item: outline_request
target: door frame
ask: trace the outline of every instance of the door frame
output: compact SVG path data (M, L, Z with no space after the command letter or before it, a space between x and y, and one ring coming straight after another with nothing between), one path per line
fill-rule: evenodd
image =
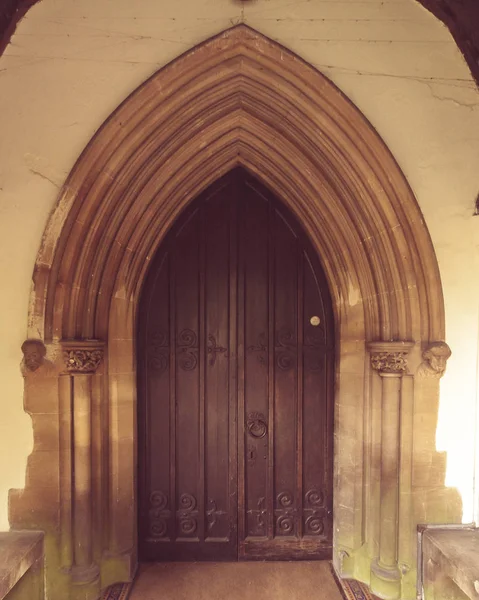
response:
M29 315L29 336L44 341L48 358L56 364L56 382L27 374L25 382L25 408L32 415L35 443L27 471L25 490L10 493L10 520L13 527L46 530L50 569L46 584L68 592L82 585L85 598L94 598L103 586L132 577L136 567L136 309L149 260L179 213L217 178L240 164L284 200L303 227L322 261L333 299L336 337L334 488L334 566L340 574L360 577L385 597L398 598L415 580L415 524L424 514L441 522L461 519L447 507L452 497L441 483L415 489L412 478L413 465L421 467L425 460L413 445L414 434L421 436L413 416L418 404L432 422L437 414L439 379L419 398L412 385L425 348L445 338L444 307L438 264L420 208L404 176L384 142L360 111L324 76L292 52L242 24L224 32L179 57L148 80L117 109L94 136L69 175L45 231L35 267ZM387 408L391 432L381 431L381 412ZM387 471L381 470L381 456L393 457ZM87 465L81 477L71 475L79 464ZM47 423L42 418L47 410L59 417Z

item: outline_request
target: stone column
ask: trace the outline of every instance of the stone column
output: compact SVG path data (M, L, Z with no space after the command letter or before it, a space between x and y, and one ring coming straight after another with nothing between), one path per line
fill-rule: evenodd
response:
M400 597L401 589L401 574L398 567L398 524L400 445L399 441L400 425L400 412L401 380L407 369L407 355L414 344L413 342L371 342L369 346L372 367L378 372L382 380L381 393L381 457L379 555L371 565L371 590L382 598L393 600Z
M73 424L72 495L72 509L73 556L72 577L73 581L78 584L88 584L98 578L99 574L98 566L94 563L92 537L92 378L103 357L103 343L96 340L76 340L61 342L67 372L71 379Z

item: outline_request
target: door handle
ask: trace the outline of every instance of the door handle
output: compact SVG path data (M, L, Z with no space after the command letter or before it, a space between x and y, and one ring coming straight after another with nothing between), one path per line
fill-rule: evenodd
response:
M268 427L266 417L261 413L253 412L248 415L247 424L247 429L249 434L254 438L259 439L265 437L268 431Z

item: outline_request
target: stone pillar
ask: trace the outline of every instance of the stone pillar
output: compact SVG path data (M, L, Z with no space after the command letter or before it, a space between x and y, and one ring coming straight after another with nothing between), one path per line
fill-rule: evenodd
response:
M379 555L371 565L371 590L379 597L392 600L401 597L401 575L398 565L398 537L399 483L400 449L399 437L400 429L400 414L401 380L407 369L407 355L414 344L413 342L371 342L369 346L372 368L378 372L382 380L381 393L381 463L380 498Z
M99 567L94 563L92 536L92 378L103 357L103 343L96 340L76 340L61 342L67 372L71 379L73 424L72 457L72 514L73 554L72 577L73 582L77 584L88 584L96 580L99 575Z

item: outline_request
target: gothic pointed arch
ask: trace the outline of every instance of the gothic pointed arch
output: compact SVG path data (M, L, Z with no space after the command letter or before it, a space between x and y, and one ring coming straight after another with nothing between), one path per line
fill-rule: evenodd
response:
M138 301L152 257L177 217L205 189L236 166L247 170L288 206L307 233L326 273L333 304L337 345L334 418L334 561L339 572L370 582L381 597L397 598L415 584L415 524L430 517L438 522L453 522L451 499L436 481L426 502L423 487L414 488L413 469L428 469L434 453L434 426L423 440L424 453L413 448L416 406L434 423L438 400L438 378L430 381L427 393L418 396L411 385L424 348L445 338L444 304L437 260L420 208L404 176L382 139L361 113L327 78L289 50L242 24L224 32L185 53L152 76L114 111L88 144L65 182L45 232L35 267L29 318L29 337L44 339L49 358L65 357L56 382L50 377L47 388L38 387L40 379L26 381L25 406L32 415L35 439L25 490L12 496L10 510L12 526L43 529L48 533L50 573L59 572L64 598L74 586L84 585L84 598L97 598L100 587L131 577L136 565L136 321ZM53 483L47 490L42 477L46 468ZM45 422L46 409L59 417ZM443 477L443 462L438 458L438 478Z
M37 261L32 323L47 339L107 336L112 297L135 300L151 256L176 216L198 193L225 172L239 165L250 170L289 205L305 226L321 256L339 312L348 303L362 306L366 339L441 340L444 334L443 302L436 258L420 209L407 182L383 141L367 120L329 80L298 57L244 25L228 30L175 60L143 84L109 118L88 145L66 181L44 239Z

